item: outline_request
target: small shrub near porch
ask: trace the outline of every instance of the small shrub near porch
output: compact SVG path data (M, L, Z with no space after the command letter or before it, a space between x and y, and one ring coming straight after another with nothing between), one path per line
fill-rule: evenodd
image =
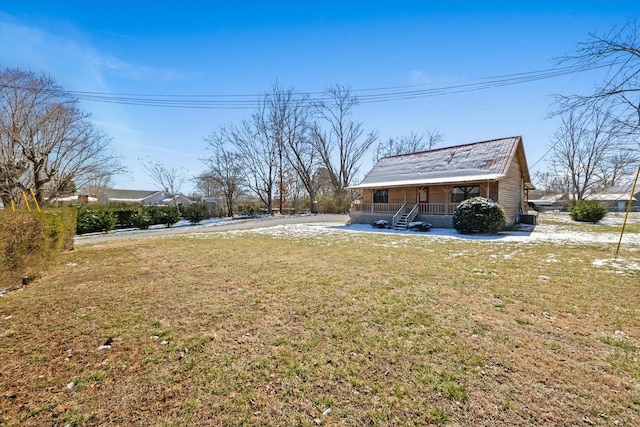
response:
M453 216L453 225L456 230L462 234L483 233L488 233L495 234L504 229L506 222L506 217L502 208L493 200L482 197L473 197L460 203L456 209Z

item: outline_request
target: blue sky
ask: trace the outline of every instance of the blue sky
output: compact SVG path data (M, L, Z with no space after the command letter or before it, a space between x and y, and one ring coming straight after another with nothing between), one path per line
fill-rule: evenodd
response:
M74 91L158 95L249 95L249 100L270 90L274 82L304 92L316 92L336 83L355 90L414 85L411 90L477 83L483 78L548 69L556 65L555 58L574 51L576 43L587 40L589 33L603 34L640 15L640 1L578 1L300 1L92 0L0 0L0 66L49 73L63 88ZM558 120L548 118L554 94L589 93L602 77L601 72L590 72L507 86L405 100L361 104L354 113L365 129L378 131L380 139L437 129L445 136L441 147L522 134L528 161L534 171L545 167L539 160L547 150ZM140 170L140 158L186 168L194 176L205 168L199 159L207 155L204 137L220 125L238 122L252 114L250 109L199 109L156 107L82 101L81 107L92 115L94 122L113 136L113 148L122 155L130 173L114 179L116 188L153 189L155 184ZM361 165L361 177L372 165L372 155L367 155ZM182 190L189 193L192 184L187 183Z

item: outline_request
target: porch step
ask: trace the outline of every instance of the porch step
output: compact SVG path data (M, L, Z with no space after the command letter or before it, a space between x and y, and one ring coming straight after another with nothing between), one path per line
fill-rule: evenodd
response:
M400 217L396 223L395 223L393 228L396 230L406 230L408 227L408 222L407 220L409 216L409 213L406 213Z

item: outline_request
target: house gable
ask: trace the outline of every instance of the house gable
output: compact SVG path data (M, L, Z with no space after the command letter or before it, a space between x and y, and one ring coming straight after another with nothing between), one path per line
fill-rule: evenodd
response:
M373 167L360 184L349 188L353 189L362 188L377 188L460 183L495 181L505 178L513 161L517 158L521 166L525 188L532 188L527 167L521 136L505 138L420 152L387 157L383 158Z

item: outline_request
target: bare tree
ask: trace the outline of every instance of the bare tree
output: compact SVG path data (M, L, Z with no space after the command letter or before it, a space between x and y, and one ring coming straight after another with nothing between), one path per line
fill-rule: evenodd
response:
M640 157L636 151L624 150L617 150L612 155L607 155L602 164L596 172L595 183L599 189L604 189L629 183L638 163L640 162Z
M208 167L207 175L217 184L218 188L225 200L228 215L233 217L234 211L234 202L239 194L241 194L244 181L242 160L240 156L228 148L231 144L230 139L230 132L226 127L222 126L205 138L208 145L207 149L212 152L211 156L203 160Z
M536 189L534 192L530 192L530 195L536 194L540 195L557 194L563 195L571 193L571 181L569 176L564 170L558 173L550 171L539 171L535 173Z
M267 106L278 117L282 117L280 132L282 136L283 152L289 164L296 174L308 194L312 213L317 213L316 196L318 185L314 178L318 165L317 152L311 140L309 114L309 110L307 106L307 96L297 96L293 89L284 90L275 86Z
M612 120L609 112L599 110L595 108L570 110L561 116L561 125L554 135L550 160L551 166L557 176L566 175L570 183L570 192L574 200L580 200L594 188L598 171L603 169L608 155L616 151L621 137L617 121Z
M109 151L111 141L110 137L91 123L90 116L78 109L77 100L61 89L51 77L14 69L6 69L0 73L0 139L2 143L0 154L0 197L6 202L15 198L19 192L32 187L37 199L41 203L65 189L81 186L97 177L106 177L124 171L119 158Z
M245 184L265 205L269 215L273 215L273 198L280 165L279 156L281 150L278 142L273 136L267 123L265 112L265 104L261 102L258 111L253 114L251 121L243 121L240 126L231 128L231 142L242 160L245 178Z
M184 168L167 165L160 162L140 159L142 168L147 175L160 187L172 197L177 196L187 178L187 172Z
M354 109L359 102L356 96L347 88L335 85L327 89L325 98L315 103L315 110L322 124L329 128L325 131L320 124L313 128L313 142L324 166L330 174L336 193L341 194L346 186L350 185L352 180L358 171L358 165L361 159L377 138L377 132L371 132L365 135L362 123L355 121L351 118Z
M29 188L29 184L30 176L29 171L30 165L26 158L22 152L21 146L17 140L9 137L9 133L5 131L4 124L5 121L3 116L2 120L3 124L1 130L0 139L0 197L5 206L9 206L10 202L18 200L20 191Z
M213 177L209 172L203 172L192 179L198 194L207 197L215 197L220 193L219 188L216 181Z
M637 21L631 20L624 25L613 29L608 33L601 36L591 32L588 41L578 43L575 54L565 56L559 59L559 63L563 65L570 64L581 70L604 68L607 72L602 82L592 94L559 95L557 100L559 105L558 113L564 113L577 108L594 108L610 111L613 117L627 133L637 136L640 132L640 74L640 37Z
M80 189L83 193L89 196L98 197L105 189L113 187L112 186L111 176L99 176L90 180L83 185Z
M376 162L383 157L430 150L434 148L437 144L441 143L444 139L443 135L436 129L421 134L417 134L413 132L406 136L402 136L398 138L390 138L385 142L380 142L376 148L374 159Z
M262 143L268 153L276 154L280 213L282 213L285 199L285 177L289 168L293 169L309 195L312 212L315 208L315 195L318 189L313 179L317 165L316 153L309 137L310 123L309 119L308 96L298 94L292 89L284 89L276 82L273 86L272 91L264 96L259 113L259 127Z

